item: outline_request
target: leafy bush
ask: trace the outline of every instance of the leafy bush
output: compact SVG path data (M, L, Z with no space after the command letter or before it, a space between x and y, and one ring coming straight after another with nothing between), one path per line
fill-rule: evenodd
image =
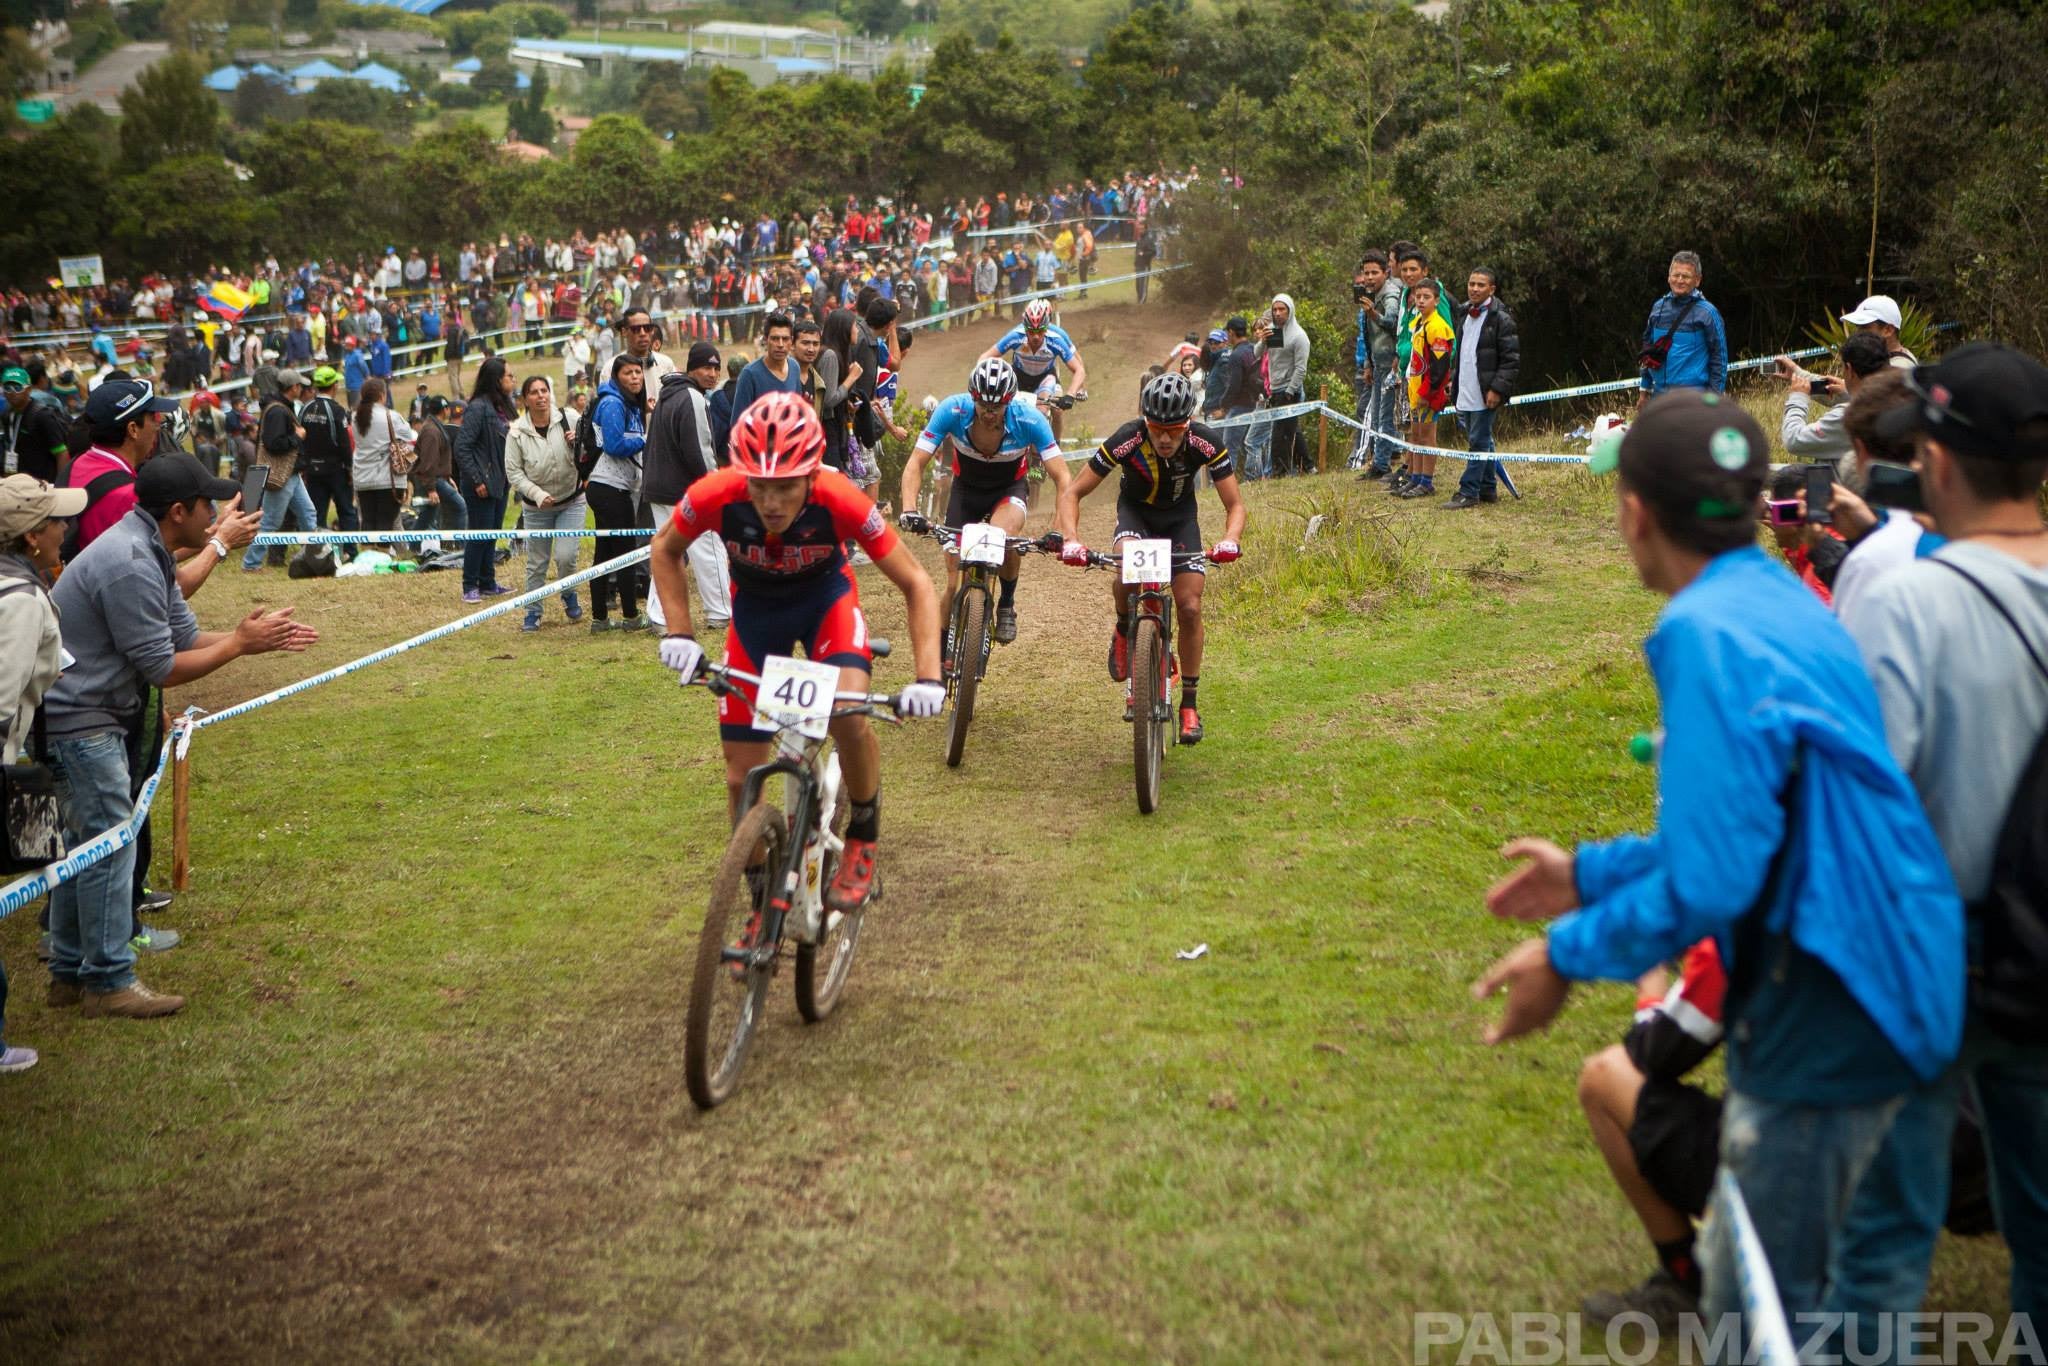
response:
M1902 323L1899 332L1899 343L1923 361L1931 361L1942 345L1942 334L1937 332L1935 319L1924 307L1909 299L1899 301ZM1835 350L1859 328L1842 321L1838 313L1829 313L1820 322L1807 325L1806 335L1813 344Z

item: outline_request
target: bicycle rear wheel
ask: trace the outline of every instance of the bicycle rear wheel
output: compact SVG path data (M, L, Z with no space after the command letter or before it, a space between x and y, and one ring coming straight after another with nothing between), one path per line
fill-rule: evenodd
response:
M818 1023L832 1014L843 993L861 933L865 908L844 916L828 910L816 945L800 944L796 950L795 993L799 1012L807 1022ZM850 818L850 803L842 791L836 810L821 823L821 828L842 836ZM820 867L820 892L830 886L836 873L838 856L828 850Z
M1160 703L1166 686L1164 656L1158 620L1141 614L1132 628L1130 647L1133 717L1132 726L1135 784L1140 813L1151 814L1159 805L1166 724Z
M731 1095L763 1015L772 962L744 966L725 957L727 947L752 946L764 926L770 883L779 875L786 841L783 813L765 802L748 811L736 828L716 874L699 938L686 1023L685 1073L689 1093L699 1109L712 1109ZM746 875L751 864L763 873L751 882Z
M985 655L988 599L986 589L973 583L962 586L955 614L956 628L953 646L955 668L957 676L953 708L949 716L946 738L946 764L957 768L963 756L967 733L972 717Z

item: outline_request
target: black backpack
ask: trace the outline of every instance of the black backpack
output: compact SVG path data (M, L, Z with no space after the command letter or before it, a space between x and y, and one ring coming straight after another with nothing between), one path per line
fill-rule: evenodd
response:
M84 486L87 497L85 509L67 525L60 549L60 561L68 564L80 552L79 529L86 514L113 489L133 485L136 476L124 469L115 469L100 474Z
M592 402L579 421L570 441L579 484L587 483L602 452L596 418L596 409L605 396L600 396L597 402Z
M1981 952L1968 984L1970 1003L1997 1034L2024 1045L2048 1042L2048 994L2041 986L2048 978L2048 729L2035 742L2012 797L1998 837L1989 887L1968 911L1981 933ZM1952 561L1938 558L1934 561L1964 578L1989 602L2017 636L2044 683L2048 683L2048 668L2010 611L1984 583Z

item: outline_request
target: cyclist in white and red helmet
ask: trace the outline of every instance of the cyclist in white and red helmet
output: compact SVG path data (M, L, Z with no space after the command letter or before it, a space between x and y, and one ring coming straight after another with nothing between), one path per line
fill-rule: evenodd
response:
M939 665L939 617L936 593L928 576L870 499L839 472L821 467L826 435L812 406L795 393L774 393L757 400L733 427L729 447L732 463L693 482L654 541L650 568L668 630L661 643L660 659L687 683L700 670L705 654L694 639L688 597L687 547L705 531L717 532L726 545L735 590L724 653L727 666L757 674L768 655L791 656L801 644L805 657L840 666L840 691L868 690L872 660L855 576L842 547L848 539L857 543L905 597L917 683L903 690L898 706L904 716L936 716L945 701ZM851 808L845 848L826 900L833 909L850 912L867 899L873 883L879 802L879 747L864 717L846 716L831 722ZM747 772L768 759L770 743L752 724L753 689L736 681L720 707L720 726L733 819Z
M1020 325L1014 327L982 355L981 359L1005 359L1015 371L1020 394L1041 402L1061 396L1057 373L1060 363L1068 365L1072 391L1077 398L1086 397L1086 368L1069 334L1051 322L1051 304L1043 298L1027 302ZM1063 435L1063 410L1054 407L1048 414L1056 437Z

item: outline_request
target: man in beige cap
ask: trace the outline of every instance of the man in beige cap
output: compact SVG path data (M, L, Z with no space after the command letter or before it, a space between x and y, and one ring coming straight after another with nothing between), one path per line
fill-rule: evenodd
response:
M0 480L0 763L14 764L27 746L36 709L61 669L62 647L57 614L49 598L48 585L59 563L59 553L68 520L84 512L85 490L58 488L32 475L16 474ZM0 964L0 1073L25 1071L37 1062L36 1050L4 1044L7 976Z

